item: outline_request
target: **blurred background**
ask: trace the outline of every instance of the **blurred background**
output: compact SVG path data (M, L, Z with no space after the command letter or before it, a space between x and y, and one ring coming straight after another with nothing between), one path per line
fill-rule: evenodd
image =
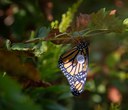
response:
M87 80L85 86L85 91L81 95L77 97L73 96L70 92L69 84L63 74L58 67L58 61L59 57L65 50L68 47L54 44L50 42L42 42L35 46L39 50L35 52L37 56L42 52L42 53L38 58L31 52L32 50L27 49L27 52L24 48L24 45L20 44L21 43L34 37L38 35L39 29L44 29L46 34L50 26L51 22L56 20L60 21L63 13L65 13L73 4L77 2L76 0L24 0L20 1L16 0L0 0L0 74L0 110L127 110L128 108L128 45L128 33L125 32L121 34L113 33L92 37L90 41L89 52L89 70ZM126 18L128 18L128 0L83 0L76 13L77 16L80 13L84 13L88 14L96 12L102 8L106 8L106 10L116 10L118 18L122 20L122 21ZM18 46L15 46L15 51L10 51L5 48L11 45L7 41L8 38L12 43L19 43ZM20 45L24 51L20 51L19 46ZM34 45L29 45L29 48L32 46Z

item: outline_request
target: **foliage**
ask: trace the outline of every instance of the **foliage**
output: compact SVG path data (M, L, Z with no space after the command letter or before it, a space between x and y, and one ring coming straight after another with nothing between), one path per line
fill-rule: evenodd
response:
M73 18L75 13L77 10L82 1L83 0L79 0L77 3L72 6L72 8L69 8L67 12L67 13L62 15L62 20L59 25L59 31L61 32L65 32L68 27L72 21Z
M41 108L39 106L35 105L33 101L27 96L24 95L21 91L21 87L19 87L19 85L14 81L7 76L5 76L5 77L1 75L0 82L0 88L1 92L0 90L1 104L0 109L2 110L7 109L14 110L18 110L20 107L20 109L35 110L41 110Z
M73 0L69 1L61 1L57 0L53 1L49 0L26 1L8 0L1 0L0 7L0 77L0 109L3 110L30 110L79 110L77 109L86 110L125 110L128 108L127 101L128 93L127 95L128 87L127 89L128 81L128 43L128 18L127 14L128 8L127 9L128 1L119 1L112 0L111 4L110 1L104 1L100 2L96 1L83 0L79 0L75 2ZM63 53L74 45L74 39L81 39L90 42L89 49L89 67L87 81L85 85L85 91L78 97L74 97L70 92L68 83L64 76L57 66L59 57Z

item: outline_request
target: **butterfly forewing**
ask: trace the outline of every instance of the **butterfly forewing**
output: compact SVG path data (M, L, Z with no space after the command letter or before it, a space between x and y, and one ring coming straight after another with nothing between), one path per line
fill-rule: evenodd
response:
M84 86L86 80L88 65L88 47L86 43L81 43L79 44L72 49L67 52L60 57L59 62L59 66L62 71L66 77L70 85L71 92L76 96L83 92Z

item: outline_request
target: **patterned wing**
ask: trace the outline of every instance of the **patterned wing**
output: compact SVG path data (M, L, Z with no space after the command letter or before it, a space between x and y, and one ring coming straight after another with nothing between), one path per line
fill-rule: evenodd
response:
M80 94L80 92L81 94L84 88L84 86L86 79L87 74L88 62L88 47L86 43L80 43L79 45L75 47L71 50L62 55L59 60L59 66L62 71L66 77L70 85L70 87L72 94L76 96Z

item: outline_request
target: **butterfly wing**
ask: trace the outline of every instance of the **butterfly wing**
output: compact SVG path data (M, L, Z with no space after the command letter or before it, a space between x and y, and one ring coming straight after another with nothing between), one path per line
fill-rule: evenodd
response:
M87 45L79 44L79 45L70 50L61 56L59 60L59 66L62 71L66 77L70 85L70 87L72 94L76 96L80 94L80 92L81 94L84 88L84 86L86 79L87 74L88 62L88 49ZM81 59L82 57L82 60L77 59L79 58Z

